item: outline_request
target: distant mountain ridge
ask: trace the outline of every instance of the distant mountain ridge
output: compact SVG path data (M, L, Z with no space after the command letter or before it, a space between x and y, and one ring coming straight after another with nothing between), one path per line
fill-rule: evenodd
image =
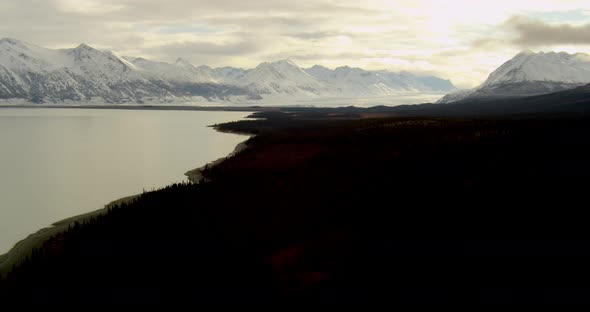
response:
M101 51L84 44L72 49L51 50L13 39L0 39L0 99L11 100L17 99L35 103L129 103L187 101L196 98L203 100L221 100L221 101L257 98L255 94L244 88L216 83L197 71L192 71L183 64L169 64L150 61L140 58L123 58L110 51Z
M455 86L448 80L444 80L433 76L419 76L406 72L391 72L383 70L379 71L369 71L358 68L353 68L346 66L337 68L333 70L317 65L305 70L306 72L340 92L351 95L387 95L398 94L401 92L413 92L417 91L438 92L444 92L450 90L456 90Z
M209 101L236 103L253 103L277 96L287 99L332 97L367 97L426 92L449 92L456 89L450 81L434 77L424 77L408 73L397 73L386 71L368 71L357 68L341 67L332 70L318 65L305 70L289 60L261 64L252 69L245 69L228 67L214 68L205 65L196 67L182 57L173 63L160 62L134 57L122 57L110 51L97 50L83 43L74 49L48 49L14 39L0 39L0 101L7 102L16 100L35 103L153 103Z
M492 73L482 85L470 90L462 90L449 94L441 99L437 103L448 103L471 99L491 97L522 97L546 94L572 89L590 83L590 55L581 53L571 54L564 52L534 53L530 51L524 51L502 65Z

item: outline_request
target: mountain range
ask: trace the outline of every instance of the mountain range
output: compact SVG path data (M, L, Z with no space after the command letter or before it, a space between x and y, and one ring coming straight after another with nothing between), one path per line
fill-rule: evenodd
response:
M530 51L524 51L502 65L489 75L488 79L482 85L470 90L462 90L449 94L438 101L439 104L457 102L468 100L491 98L522 97L540 95L552 93L576 88L590 83L590 55L581 53L571 54L564 52L534 53Z
M343 66L333 70L319 65L305 69L288 60L263 63L252 69L245 69L229 67L213 68L206 66L196 67L182 57L173 63L158 62L138 57L120 56L113 52L96 49L84 44L72 49L48 49L14 39L0 39L0 102L11 103L108 103L112 104L133 103L207 102L254 103L277 99L288 101L293 99L346 98L385 96L418 93L444 93L457 90L450 81L431 76L422 76L406 72L371 71Z

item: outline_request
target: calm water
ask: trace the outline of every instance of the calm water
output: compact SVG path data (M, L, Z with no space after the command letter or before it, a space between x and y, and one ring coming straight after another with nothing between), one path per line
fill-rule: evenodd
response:
M15 243L41 228L65 218L99 209L110 201L147 190L186 180L184 173L230 153L238 143L244 141L247 137L220 133L206 126L217 123L242 119L248 113L222 112L108 110L73 109L0 109L0 254L7 252Z

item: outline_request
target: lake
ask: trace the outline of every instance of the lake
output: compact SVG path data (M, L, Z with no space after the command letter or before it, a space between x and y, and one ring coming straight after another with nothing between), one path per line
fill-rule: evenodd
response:
M177 182L186 181L185 172L227 155L241 142L247 140L246 136L217 132L208 125L242 119L250 113L238 112L221 112L87 109L0 108L0 254L7 252L14 244L40 229L60 220L99 209L113 200Z

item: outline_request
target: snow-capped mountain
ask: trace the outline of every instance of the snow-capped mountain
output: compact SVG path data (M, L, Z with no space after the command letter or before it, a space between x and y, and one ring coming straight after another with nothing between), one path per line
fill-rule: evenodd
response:
M243 86L257 93L264 95L282 94L287 95L322 95L328 92L327 88L315 78L307 73L290 60L282 60L271 63L263 63L251 70L246 71L244 75L238 79L234 79L233 83Z
M386 71L369 71L358 68L352 68L347 66L339 67L334 70L321 66L317 65L305 71L339 92L348 96L380 96L393 95L411 92L447 92L457 90L450 81L430 76L419 76L409 73L403 72L399 73Z
M247 70L229 67L210 69L213 77L219 81L246 87L262 95L294 95L316 97L320 96L341 97L369 97L395 95L414 92L447 92L457 90L450 81L430 76L420 76L404 72L399 73L386 71L369 71L358 68L352 68L347 66L339 67L334 70L318 65L305 69L301 68L288 59L271 63L263 63L253 69Z
M247 89L215 83L213 79L181 60L175 64L158 63L140 59L123 58L110 51L101 51L84 44L72 49L51 50L13 39L1 39L0 44L0 99L20 99L37 103L89 102L108 103L141 103L146 101L165 102L181 100L185 101L194 98L221 100L239 98L256 98Z
M40 47L12 39L1 39L0 44L0 98L24 98L34 102L71 100L78 101L99 96L107 100L115 97L121 99L132 95L125 91L140 92L145 86L141 84L130 85L125 83L134 75L128 64L112 53L102 52L83 44L73 49L53 50Z
M243 77L246 74L247 70L240 68L229 67L225 67L217 68L213 69L207 66L203 65L198 67L209 71L210 75L219 81L222 81L226 83L232 83L236 81L240 81Z
M546 94L575 88L590 83L590 55L581 53L571 54L564 52L534 53L530 51L523 51L494 71L482 85L470 90L464 90L449 94L441 99L437 103L450 103L470 98L520 96L526 96Z
M358 68L340 67L334 70L319 66L304 69L289 60L263 63L252 69L245 69L229 67L213 68L204 65L197 67L181 57L174 63L159 62L135 57L122 57L113 52L96 49L84 44L72 49L48 49L13 39L0 39L0 102L8 103L12 101L40 103L157 103L199 101L219 101L235 103L255 103L268 98L269 103L277 99L295 102L308 99L390 96L396 94L455 90L449 81L434 77L422 77L407 73L397 73L385 71L366 71Z
M177 82L211 83L216 83L216 80L206 71L196 68L186 60L180 58L173 64L153 61L142 58L128 58L138 71L139 71L146 77L153 79L163 80Z
M388 85L378 74L365 71L359 68L352 68L347 66L339 67L334 70L329 69L325 67L317 65L313 67L305 70L311 75L335 89L336 91L348 96L355 95L362 96L379 95L377 96L397 94L396 90Z
M266 62L259 65L255 68L246 70L241 68L225 67L213 69L209 68L201 67L209 70L212 76L219 81L228 84L232 84L244 87L255 93L265 96L291 96L296 97L315 96L319 96L328 94L329 88L310 75L290 60L282 60L275 62Z

